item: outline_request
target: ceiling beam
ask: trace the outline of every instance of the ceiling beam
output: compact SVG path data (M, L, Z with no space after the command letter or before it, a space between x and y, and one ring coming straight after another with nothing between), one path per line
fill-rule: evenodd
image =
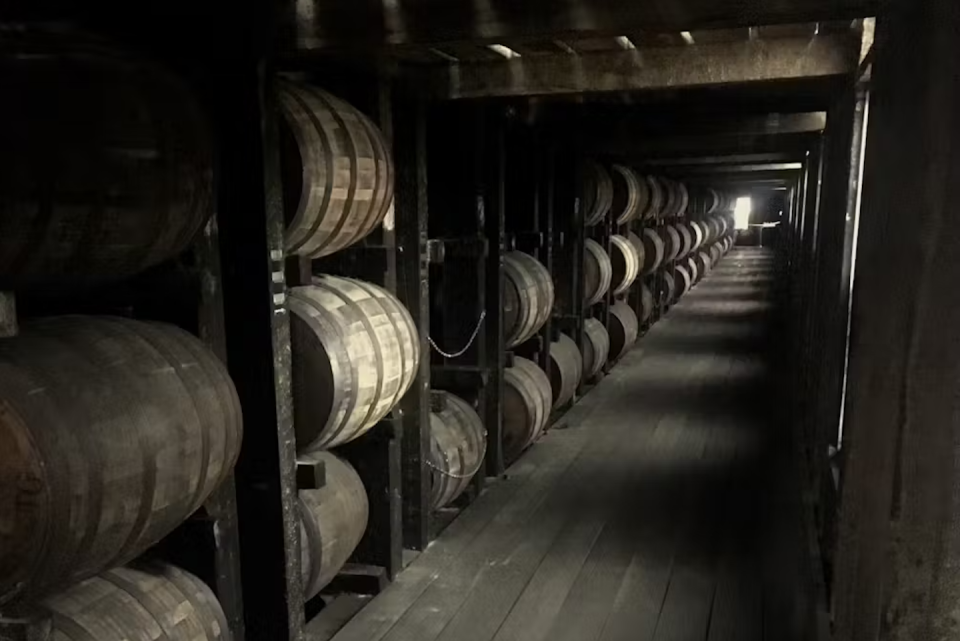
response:
M601 52L579 55L563 53L552 55L523 57L470 64L453 64L431 68L429 74L434 96L445 99L534 96L646 90L725 85L835 76L853 73L858 67L859 40L850 33L806 38L790 38L702 44L680 47L667 47Z
M591 0L513 0L507 1L442 0L284 0L279 34L281 49L348 48L421 44L432 45L466 41L511 44L511 40L558 38L577 35L615 36L630 35L639 31L679 32L692 30L853 19L877 14L878 0L681 0L659 1Z
M690 167L670 167L669 172L689 176L698 175L723 176L727 174L746 174L760 172L798 170L802 168L802 162L788 162L784 163L767 163L720 165L705 165Z
M691 157L669 158L656 158L645 160L644 165L651 167L672 167L689 168L705 166L719 166L755 163L764 163L791 162L803 159L803 152L773 152L771 153L736 154Z

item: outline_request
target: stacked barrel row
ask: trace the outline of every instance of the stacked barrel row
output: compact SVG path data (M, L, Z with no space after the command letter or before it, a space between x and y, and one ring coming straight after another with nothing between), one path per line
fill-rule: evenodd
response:
M667 177L641 174L625 164L604 164L588 160L583 167L580 189L587 234L584 269L585 305L596 317L605 315L596 307L609 298L605 325L595 318L587 318L585 353L599 353L598 348L609 348L607 356L612 363L620 359L636 340L641 327L647 327L701 279L733 244L732 198L712 189L691 187ZM610 236L601 232L607 224Z
M175 326L120 317L71 315L24 320L13 335L0 338L0 608L36 613L28 638L99 639L164 638L176 641L230 639L231 633L215 596L202 581L171 565L125 567L187 520L231 474L242 444L242 416L236 390L223 364L197 337ZM22 295L82 294L112 281L122 281L186 251L213 211L214 170L210 131L192 94L180 80L165 69L96 41L58 31L6 30L0 60L0 80L15 100L2 101L0 120L0 288Z

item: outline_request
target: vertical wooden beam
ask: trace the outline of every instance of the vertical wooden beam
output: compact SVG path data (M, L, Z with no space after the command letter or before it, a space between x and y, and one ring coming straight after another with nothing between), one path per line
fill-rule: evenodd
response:
M417 97L396 94L394 104L395 126L394 159L397 170L395 215L397 246L397 292L400 299L410 312L417 327L421 357L418 376L413 386L403 399L400 406L403 424L402 448L403 506L403 539L405 547L422 551L429 542L431 530L430 473L427 466L430 448L430 349L429 268L427 256L427 162L425 105Z
M503 258L505 251L504 213L505 209L505 147L503 124L499 114L485 110L482 116L484 121L483 126L476 128L479 139L480 164L483 175L484 192L483 196L485 232L489 245L486 280L486 321L484 326L486 355L487 379L485 405L485 419L488 435L488 442L486 466L488 476L501 476L505 468L502 447L502 402L504 394L503 372L506 359L502 306L504 283Z
M960 440L960 291L955 280L960 268L960 222L957 205L960 200L960 80L954 64L960 55L960 6L950 0L891 0L884 5L877 23L872 95L854 295L845 436L845 463L835 596L836 638L842 640L907 640L955 638L960 624L960 572L960 458L957 445Z
M253 640L299 639L304 618L300 568L299 520L297 505L295 437L293 427L290 367L290 332L283 275L283 212L277 149L277 116L273 104L273 93L262 66L239 64L217 76L215 119L219 129L220 162L218 200L218 220L220 227L228 365L244 411L245 438L236 472L238 509L241 525L241 554L247 638Z

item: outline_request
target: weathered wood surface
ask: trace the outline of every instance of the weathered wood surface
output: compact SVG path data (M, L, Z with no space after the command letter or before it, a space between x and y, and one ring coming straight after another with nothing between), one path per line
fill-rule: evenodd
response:
M779 491L787 485L788 436L773 418L765 351L770 308L768 256L747 250L735 253L646 336L643 343L566 416L567 429L552 431L508 470L508 477L490 488L385 591L340 630L335 641L539 641L545 639L752 641L810 639L802 605L806 594L802 569L805 551L797 535L798 508Z
M612 267L609 255L599 243L592 239L586 239L585 244L583 277L584 285L584 304L588 307L596 304L603 300L611 285L612 277Z
M555 300L554 284L551 276L544 265L532 256L520 251L511 251L504 256L504 268L505 284L503 306L505 341L508 348L518 346L533 337L549 319Z
M433 391L432 395L440 404L431 411L430 434L430 456L428 460L431 483L431 503L434 508L440 508L450 504L466 489L483 464L486 448L487 434L482 421L475 408L459 397L449 393Z
M230 475L239 454L242 437L241 411L237 394L224 366L199 340L176 327L119 318L70 316L51 318L26 324L18 337L0 341L0 602L13 597L36 597L132 559L165 536L199 508L215 488Z

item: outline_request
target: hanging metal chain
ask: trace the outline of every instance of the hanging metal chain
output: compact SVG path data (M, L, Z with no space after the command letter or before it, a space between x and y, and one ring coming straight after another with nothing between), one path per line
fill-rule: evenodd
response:
M486 310L482 310L476 326L470 338L465 346L460 350L453 353L447 353L440 349L431 337L428 336L428 341L434 350L441 355L447 358L458 358L467 352L475 341L486 317Z
M485 463L485 457L487 449L487 433L484 429L482 437L482 449L479 458L479 462L473 471L463 474L457 474L450 472L435 465L428 459L425 461L428 467L434 470L443 476L454 479L459 480L471 478L478 473ZM446 461L446 454L444 458Z

